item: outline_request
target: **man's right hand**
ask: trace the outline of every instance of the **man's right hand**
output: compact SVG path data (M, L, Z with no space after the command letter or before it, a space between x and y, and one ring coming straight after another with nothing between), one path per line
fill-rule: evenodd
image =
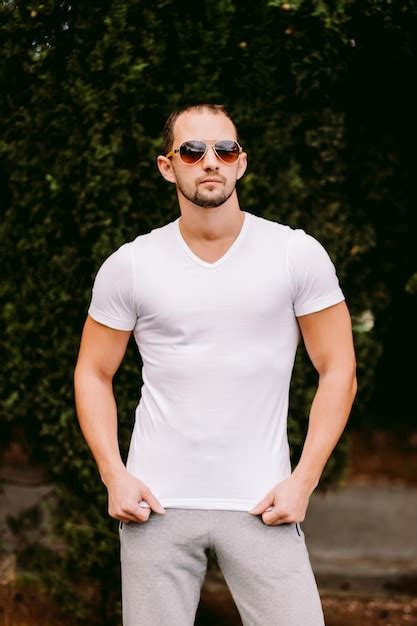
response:
M165 510L157 499L152 493L145 483L129 473L126 469L123 469L105 482L108 492L108 512L111 517L127 523L130 521L139 522L147 522L152 510L160 514L164 514Z

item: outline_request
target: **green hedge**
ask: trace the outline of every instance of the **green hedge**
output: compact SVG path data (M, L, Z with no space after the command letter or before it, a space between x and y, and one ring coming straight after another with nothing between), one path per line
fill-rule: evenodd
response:
M23 2L8 0L0 4L2 98L0 102L0 163L4 203L0 234L5 277L0 286L3 334L1 435L6 439L19 437L48 471L56 486L55 532L67 546L59 560L31 555L73 616L72 623L114 624L120 612L117 522L107 517L107 495L78 426L73 405L72 376L95 273L103 260L122 243L176 218L178 209L173 189L160 178L154 160L160 149L163 122L173 108L193 101L225 102L236 119L249 160L248 172L239 184L240 205L251 212L307 230L326 246L336 265L355 325L359 386L354 415L362 415L371 394L383 337L367 326L366 311L376 317L390 302L390 286L384 281L385 259L381 259L379 206L389 213L394 229L399 227L395 215L407 213L407 201L397 175L408 154L399 150L402 125L412 119L411 102L404 106L404 119L387 127L385 119L392 107L391 84L404 97L408 87L398 79L396 69L402 59L410 76L417 63L413 43L417 13L416 2L390 3L377 0L358 2L256 2L225 0L190 3L183 0L109 0L99 3L61 1ZM306 431L308 413L317 377L300 347L293 380L289 432L295 462ZM125 459L140 381L140 368L135 347L131 344L115 383L120 419L120 444ZM327 464L319 489L342 480L347 449L345 436Z

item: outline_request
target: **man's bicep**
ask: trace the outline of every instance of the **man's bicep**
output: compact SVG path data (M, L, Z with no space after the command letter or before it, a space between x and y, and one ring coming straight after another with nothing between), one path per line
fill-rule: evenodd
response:
M119 367L125 354L130 336L132 331L120 330L112 328L94 320L90 315L87 315L82 334L80 348L77 363L77 367L86 368L101 376L108 378L112 378Z
M356 364L353 340L351 319L346 302L343 301L313 313L297 317L298 322L305 346L312 363L318 372L322 373L329 369L337 368L356 369Z

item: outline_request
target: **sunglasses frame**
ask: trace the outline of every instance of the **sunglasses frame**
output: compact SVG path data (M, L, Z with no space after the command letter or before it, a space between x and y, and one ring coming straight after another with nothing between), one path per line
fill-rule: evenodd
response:
M189 140L183 142L178 148L172 149L169 153L165 154L166 158L173 158L174 154L179 153L182 146L190 141L198 141L206 145L205 150L201 157L197 160L191 163L188 163L182 159L180 154L181 161L187 165L195 165L203 159L207 153L209 147L212 147L215 154L217 158L228 165L232 165L238 161L239 157L243 150L242 146L235 140L218 140L212 143L208 143L202 140ZM238 146L239 150L236 160L230 163L226 161L220 156L216 150L215 145L222 141L232 141Z

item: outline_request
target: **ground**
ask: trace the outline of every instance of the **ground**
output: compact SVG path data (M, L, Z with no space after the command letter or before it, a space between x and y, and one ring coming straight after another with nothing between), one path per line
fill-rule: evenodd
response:
M404 596L386 598L365 597L361 598L340 594L332 596L322 595L322 602L327 626L409 626L417 624L417 598L408 598ZM53 609L47 597L34 590L23 593L17 589L13 592L5 587L0 588L0 596L2 611L0 615L0 622L7 626L69 626L68 622L60 621ZM203 588L196 626L242 626L239 616L228 591L224 589L211 590Z
M417 624L417 598L407 598L403 596L390 598L384 597L377 598L373 597L358 598L340 594L332 596L321 595L326 626L408 626ZM241 626L241 622L227 590L214 593L204 592L202 595L199 619L196 622L196 626Z

